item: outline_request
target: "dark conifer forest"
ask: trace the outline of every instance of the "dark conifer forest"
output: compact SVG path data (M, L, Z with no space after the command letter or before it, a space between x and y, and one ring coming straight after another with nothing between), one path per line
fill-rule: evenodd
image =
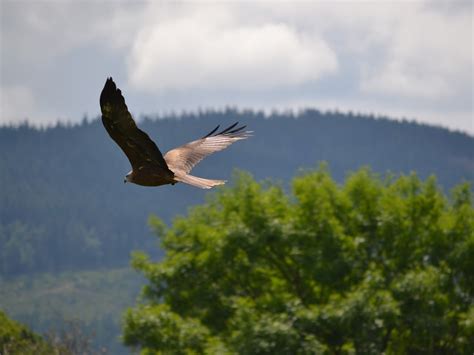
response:
M35 128L27 124L0 128L0 309L10 317L29 326L38 333L61 334L69 322L77 322L94 349L107 349L110 354L126 354L130 351L122 345L119 336L124 334L127 345L164 349L169 345L144 344L141 336L156 328L152 324L145 332L136 327L134 313L128 312L126 329L123 322L126 309L134 304L145 280L130 268L131 253L138 250L146 253L155 261L163 260L164 252L148 222L150 216L156 216L170 226L174 219L179 232L184 224L193 231L193 218L175 219L197 205L207 211L213 193L182 184L150 188L124 183L124 177L131 169L127 158L107 134L99 119L95 118L75 125L58 124L48 128ZM223 111L207 111L160 117L143 117L138 124L157 144L163 154L175 147L204 136L218 125L225 127L237 121L253 130L253 136L205 159L192 171L195 176L228 180L231 188L243 171L265 187L265 180L271 180L271 186L281 186L282 194L291 194L292 179L323 166L342 192L348 175L365 167L387 186L401 175L411 175L412 181L424 180L433 175L427 186L436 186L447 196L460 196L450 192L454 186L474 180L474 138L466 134L406 121L395 121L388 118L312 110L265 115L261 112L228 109ZM450 244L451 249L459 244L460 258L467 263L455 263L461 270L468 269L472 249L462 246L468 235L463 235L456 245ZM253 349L251 333L233 344L214 344L204 337L198 348L214 345L241 348L249 345L243 340L248 339ZM462 330L465 310L461 309L457 327ZM407 206L417 205L417 200L406 197ZM462 216L472 216L472 207L467 208ZM454 296L444 311L451 312ZM177 322L183 314L170 313ZM12 340L11 326L4 329ZM321 346L333 346L318 338ZM275 208L270 201L267 207L271 212ZM456 208L457 201L453 199L450 203ZM429 319L421 325L435 322ZM422 343L430 344L431 337ZM276 339L287 339L277 334ZM465 217L463 223L472 223Z
M168 222L177 214L185 214L189 206L204 202L205 191L180 184L151 188L123 183L123 178L130 169L129 162L121 151L109 137L98 118L73 126L58 124L54 127L38 129L27 125L0 128L0 275L5 278L39 272L56 272L128 266L130 252L139 249L156 254L155 242L146 223L151 213ZM307 110L297 114L274 113L269 116L259 112L228 110L219 112L212 111L153 119L146 117L138 124L157 143L163 154L170 149L205 135L218 124L224 126L236 121L246 124L254 136L206 159L192 171L198 176L231 180L235 169L248 171L258 180L270 178L285 185L300 169L312 169L326 161L335 180L341 182L347 173L363 166L370 166L372 170L385 175L415 172L423 179L433 174L445 191L461 181L472 181L474 177L474 138L466 134L405 121L399 121L334 112L325 113L315 110Z

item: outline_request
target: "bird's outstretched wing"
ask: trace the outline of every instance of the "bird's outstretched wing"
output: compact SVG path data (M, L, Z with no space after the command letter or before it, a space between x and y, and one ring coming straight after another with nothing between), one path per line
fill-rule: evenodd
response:
M137 127L125 103L124 98L114 82L112 78L108 78L100 96L100 103L102 114L102 122L108 133L111 137L121 148L128 158L133 168L137 169L142 166L147 165L151 165L169 171L168 167L160 151L154 142L150 139L148 135Z
M233 143L239 140L245 139L251 136L252 131L242 131L246 126L235 128L238 124L238 122L234 124L218 133L214 133L220 128L218 126L208 134L200 139L191 142L171 150L165 154L164 158L171 170L176 173L179 172L189 173L195 165L207 156L213 153L224 149Z

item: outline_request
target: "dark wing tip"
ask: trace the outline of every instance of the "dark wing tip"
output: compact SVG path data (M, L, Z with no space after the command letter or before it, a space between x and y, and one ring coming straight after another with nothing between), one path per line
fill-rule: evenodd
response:
M213 130L203 137L201 138L203 139L211 136L219 129L220 125L217 126L217 127L213 129Z
M115 91L116 89L116 85L112 78L113 77L108 77L105 84L103 91Z
M219 125L209 133L201 139L204 139L213 136L225 135L230 136L250 136L251 131L246 131L242 132L247 126L245 125L235 128L239 123L238 121L230 126L218 133L214 133L219 129Z
M103 107L108 103L118 105L116 104L124 105L125 101L121 93L121 90L117 88L116 84L115 83L112 78L113 77L108 77L105 84L100 96L100 106Z
M219 135L227 133L231 133L228 131L231 131L234 127L238 125L239 122L236 122L219 133L217 134Z

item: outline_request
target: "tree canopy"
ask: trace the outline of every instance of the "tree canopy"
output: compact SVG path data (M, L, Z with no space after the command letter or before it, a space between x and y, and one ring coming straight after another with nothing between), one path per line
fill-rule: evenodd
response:
M67 355L88 354L93 355L106 353L102 349L96 350L91 347L91 337L83 332L80 322L76 321L68 322L60 332L49 331L46 335L42 336L34 332L27 326L9 318L4 312L0 310L0 355Z
M52 347L40 336L31 331L29 328L9 318L4 312L0 311L0 354L19 354L21 353L25 355L42 354L47 354L52 352Z
M368 169L362 169L348 177L343 185L338 185L323 165L318 170L305 172L293 179L290 193L277 183L268 182L258 183L249 174L241 173L230 188L224 188L213 194L205 204L191 209L186 217L177 217L169 228L156 216L149 221L159 237L166 256L159 262L153 262L145 253L135 253L132 264L148 278L142 301L126 313L123 334L124 344L140 348L144 354L166 353L273 354L364 354L439 353L462 354L473 352L474 316L474 212L470 187L466 184L457 186L448 197L443 194L433 177L422 182L415 174L397 177L376 175Z

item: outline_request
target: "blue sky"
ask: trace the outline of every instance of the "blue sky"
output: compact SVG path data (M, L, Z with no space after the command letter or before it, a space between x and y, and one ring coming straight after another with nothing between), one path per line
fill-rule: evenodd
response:
M346 1L280 2L194 1L190 2L80 1L65 0L43 1L17 1L1 0L0 124L29 120L35 124L48 125L59 120L77 122L86 114L92 118L99 114L98 98L107 76L112 76L124 93L129 107L135 116L212 107L221 108L230 105L244 108L294 110L306 107L388 115L397 118L408 118L474 134L473 111L473 6L471 1Z

